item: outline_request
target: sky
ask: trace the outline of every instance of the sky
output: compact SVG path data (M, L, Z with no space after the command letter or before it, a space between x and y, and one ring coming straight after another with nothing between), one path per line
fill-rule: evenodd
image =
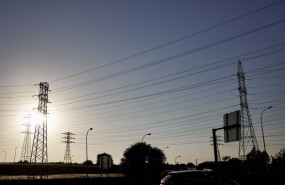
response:
M155 1L145 0L132 1L128 0L117 1L113 0L80 1L70 0L41 0L1 0L0 5L0 78L0 162L9 162L20 160L27 120L27 115L35 116L38 100L36 96L39 92L37 84L48 81L50 89L47 120L48 130L48 162L63 162L65 149L62 132L74 132L74 142L71 146L71 154L75 162L81 163L86 160L86 135L89 128L94 128L88 132L88 158L95 163L97 155L105 152L111 155L115 164L119 164L125 150L134 143L143 141L164 151L169 164L173 164L176 157L178 163L213 161L212 129L223 127L223 115L240 109L237 72L239 59L241 61L245 75L248 105L259 148L263 152L263 144L261 128L261 112L265 110L262 117L266 147L268 154L273 156L285 147L284 107L285 101L285 60L285 1L249 0L217 1L205 0L201 1L187 0L159 0ZM220 156L239 157L239 142L224 143L223 138L224 132L218 130ZM31 118L30 122L32 133L36 124ZM274 107L267 110L270 105Z

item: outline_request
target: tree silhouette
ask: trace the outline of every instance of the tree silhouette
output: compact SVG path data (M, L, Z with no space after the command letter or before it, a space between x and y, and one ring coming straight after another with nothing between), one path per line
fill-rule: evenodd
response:
M254 148L247 154L246 159L247 166L251 168L252 169L264 169L265 167L265 163L267 163L268 164L270 160L269 157L269 155L264 151L262 152L258 150L254 150L256 149Z
M232 158L228 160L227 163L227 170L231 172L237 173L241 171L241 167L242 161L240 159L236 158Z
M276 155L275 153L275 157L276 158L272 157L272 167L279 172L283 172L282 171L284 172L285 168L285 148L281 149Z
M285 163L285 148L284 148L280 150L275 156L276 159L278 163Z
M121 164L122 168L124 174L130 176L136 176L147 175L152 176L159 175L164 163L166 159L164 154L162 150L145 143L139 142L138 142L126 149L121 160Z
M195 166L193 163L187 163L187 167L192 168L196 167Z
M82 163L85 165L93 165L93 164L92 160L87 160Z

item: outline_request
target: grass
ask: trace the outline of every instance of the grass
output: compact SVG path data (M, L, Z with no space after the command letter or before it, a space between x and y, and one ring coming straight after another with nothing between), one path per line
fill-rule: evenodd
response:
M86 174L55 174L47 176L49 177L47 178L51 179L55 179L72 178L86 178ZM22 180L27 179L27 175L13 175L15 176L9 175L1 175L0 178L0 180ZM125 175L118 173L110 173L112 174L108 174L108 178L109 177L122 177ZM101 178L101 174L88 174L88 177L91 178ZM107 177L107 175L107 174L102 174L102 177L105 178Z

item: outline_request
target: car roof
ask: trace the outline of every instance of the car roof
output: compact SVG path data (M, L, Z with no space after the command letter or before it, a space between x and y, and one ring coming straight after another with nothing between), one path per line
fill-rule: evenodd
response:
M182 170L180 171L175 171L168 173L171 174L176 174L189 173L206 173L206 171L200 170Z

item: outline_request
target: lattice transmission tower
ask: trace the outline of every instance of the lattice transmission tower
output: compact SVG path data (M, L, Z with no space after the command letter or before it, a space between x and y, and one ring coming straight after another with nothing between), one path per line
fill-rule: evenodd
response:
M72 139L76 139L71 136L76 134L69 132L65 132L67 133L61 133L65 135L65 137L61 137L64 139L63 143L66 143L66 147L65 152L64 159L63 161L68 164L72 163L71 153L70 148L70 144L75 142L71 141Z
M39 92L38 97L39 101L38 106L38 113L36 121L36 125L34 135L32 148L30 162L33 166L32 173L32 177L38 176L42 179L44 178L48 178L48 173L47 169L48 161L47 138L47 103L49 103L48 99L49 85L47 82L41 82L39 85Z
M31 148L31 139L30 135L32 134L30 130L31 125L30 122L30 114L28 114L27 121L27 123L23 125L27 126L26 127L26 130L27 131L21 132L25 134L22 148L20 160L24 162L24 161L28 161L30 160Z
M239 158L243 160L245 159L245 157L249 150L253 149L258 150L258 145L253 126L249 110L247 99L247 91L245 83L245 74L244 74L241 62L240 60L238 63L238 70L237 74L238 78L238 82L239 88L238 87L240 97L241 115L241 133L242 137L240 141L239 142Z

